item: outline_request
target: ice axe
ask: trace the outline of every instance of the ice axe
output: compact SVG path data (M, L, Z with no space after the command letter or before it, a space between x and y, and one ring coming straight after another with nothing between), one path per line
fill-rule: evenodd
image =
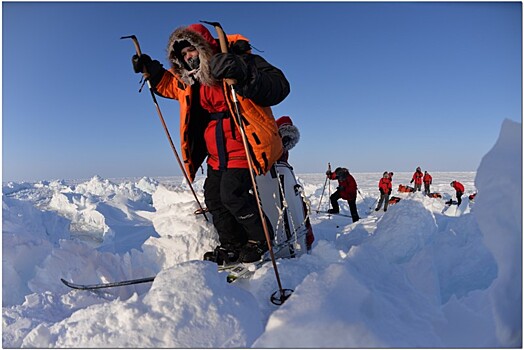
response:
M253 162L242 118L240 113L239 102L236 94L235 85L236 81L233 79L224 79L230 90L234 108L234 116L240 131L246 155L254 193L256 200L263 228L267 244L274 270L279 290L272 294L271 298L271 302L276 305L281 305L289 298L293 290L287 289L283 289L280 279L271 241L268 230L255 178ZM219 22L201 21L200 22L213 26L217 32L221 51L223 53L228 53L228 44L227 37L222 27ZM280 293L279 297L276 293Z
M172 150L176 158L180 168L186 180L197 203L200 209L194 213L202 214L207 221L209 221L206 215L206 212L197 197L193 187L189 178L181 161L177 151L173 142L166 124L161 111L155 95L154 90L149 80L150 75L145 66L144 65L142 74L144 79L147 84L156 109L157 113L162 124L166 135L170 144ZM119 39L130 39L133 41L137 55L140 57L142 54L138 40L134 34L129 36L123 36Z

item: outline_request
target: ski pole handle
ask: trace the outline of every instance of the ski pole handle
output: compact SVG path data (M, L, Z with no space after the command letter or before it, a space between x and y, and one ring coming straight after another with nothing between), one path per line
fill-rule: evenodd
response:
M219 22L200 21L200 22L208 24L214 27L217 32L218 37L220 45L221 52L224 53L228 53L228 41L225 32L221 26ZM231 79L227 78L223 80L230 86L234 86L237 82L236 79Z
M131 35L129 36L123 36L119 39L132 39L132 40L134 44L137 56L140 57L142 54L138 40L135 35ZM148 73L146 68L144 64L142 73L145 80L149 80L148 79L150 76L150 74Z

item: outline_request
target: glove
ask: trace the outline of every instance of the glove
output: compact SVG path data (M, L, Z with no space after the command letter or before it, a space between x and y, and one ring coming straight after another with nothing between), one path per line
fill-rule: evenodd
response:
M344 187L342 186L338 186L337 189L339 191L343 191L344 189Z
M326 173L327 176L331 176L332 172L329 170L327 170Z
M409 182L412 183L413 183L413 179Z
M234 79L238 84L242 85L246 80L248 76L248 66L241 57L231 53L218 53L211 58L210 65L211 72L214 78L218 80L227 79Z
M384 193L383 189L379 189L381 195L385 194Z
M156 60L152 60L150 56L146 54L139 56L136 54L132 56L132 61L133 69L135 73L144 73L144 66L150 76L149 80L152 86L156 86L162 78L165 70L160 62Z
M231 46L230 49L232 53L239 55L244 54L251 50L251 46L248 41L240 39L240 40L235 41Z
M388 192L388 195L391 195L391 188Z

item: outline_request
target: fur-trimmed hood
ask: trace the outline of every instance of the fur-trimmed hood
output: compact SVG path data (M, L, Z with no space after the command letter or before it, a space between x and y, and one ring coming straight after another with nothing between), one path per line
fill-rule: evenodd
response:
M220 83L214 79L210 71L209 63L213 55L219 52L219 47L217 42L206 27L201 24L193 24L177 28L170 36L167 47L168 60L170 61L175 74L179 75L186 84L193 85L195 78L201 83L207 85L216 85ZM196 48L199 53L200 66L197 72L190 74L190 69L183 59L179 52L173 51L175 42L185 41Z

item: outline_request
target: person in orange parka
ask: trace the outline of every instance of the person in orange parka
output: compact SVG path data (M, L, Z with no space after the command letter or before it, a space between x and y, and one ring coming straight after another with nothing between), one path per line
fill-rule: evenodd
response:
M205 26L197 23L176 28L168 38L167 53L171 68L166 70L160 62L145 54L132 56L133 69L137 73L148 72L150 85L156 94L166 98L177 100L180 104L180 134L183 162L190 181L194 181L197 170L207 157L207 176L204 186L205 203L213 218L213 224L217 231L220 244L212 251L204 254L204 259L220 264L238 261L248 263L260 260L263 253L268 250L262 219L255 198L249 193L253 189L250 171L255 171L258 175L266 173L282 154L283 146L271 108L285 99L290 91L289 83L281 70L273 66L260 56L251 53L251 47L247 39L236 34L234 41L228 34L229 53L221 53L218 43ZM253 155L254 167L250 169L231 97L231 92L224 79L234 80L239 107L245 120L244 127L246 138Z
M464 193L465 189L463 185L459 182L457 181L453 181L449 184L455 189L456 193L457 201L457 205L460 206L461 202L461 198Z
M425 191L424 189L425 194L429 196L430 194L430 186L432 182L432 176L426 171L425 170L423 179L424 185Z
M414 192L419 191L421 191L422 180L423 178L423 174L420 167L417 167L415 173L414 173L410 182L411 183L415 182L414 187Z
M391 194L392 186L391 182L391 178L387 171L383 173L383 177L379 180L379 184L378 185L380 193L380 198L377 206L374 211L379 211L381 207L383 202L384 202L384 213L385 211L386 213L389 202L389 195Z
M357 191L357 185L356 181L353 176L349 173L348 169L339 167L335 169L335 172L327 171L326 174L331 180L337 179L339 184L336 191L330 196L330 201L333 208L328 210L329 213L339 213L338 199L342 198L348 201L350 211L353 222L359 221L359 217L356 205Z

